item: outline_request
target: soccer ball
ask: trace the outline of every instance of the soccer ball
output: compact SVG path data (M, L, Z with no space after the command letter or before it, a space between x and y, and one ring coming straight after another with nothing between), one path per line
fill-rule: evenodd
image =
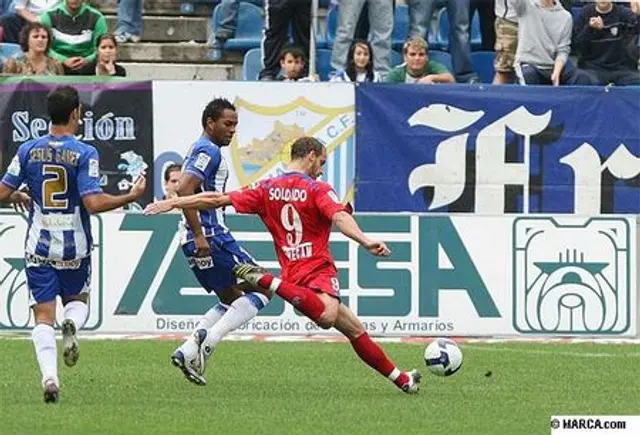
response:
M452 340L444 338L437 338L429 344L425 350L424 357L427 368L433 373L439 376L450 376L454 374L461 368L463 360L463 356L461 351L457 344Z

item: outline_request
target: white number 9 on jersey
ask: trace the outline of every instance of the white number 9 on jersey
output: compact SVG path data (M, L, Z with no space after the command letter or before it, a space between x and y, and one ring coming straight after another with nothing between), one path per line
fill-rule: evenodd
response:
M301 243L303 236L303 229L301 220L299 214L293 205L289 203L284 206L281 211L281 222L283 227L287 233L286 237L287 239L287 243L291 246L295 246Z

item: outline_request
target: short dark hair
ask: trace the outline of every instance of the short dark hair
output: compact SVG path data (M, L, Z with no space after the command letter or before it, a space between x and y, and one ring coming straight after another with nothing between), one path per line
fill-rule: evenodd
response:
M293 143L290 154L291 160L295 160L306 157L310 152L314 152L318 155L321 155L323 150L325 147L323 143L319 139L312 137L308 136L304 136L299 138Z
M107 34L103 34L98 37L96 43L96 49L98 48L103 40L107 39L111 40L114 45L117 49L118 43L116 39L115 35L108 33Z
M222 98L216 98L207 104L202 114L202 119L201 121L203 130L206 127L207 119L212 118L215 122L220 118L222 114L225 109L236 111L235 106L231 102L226 99Z
M175 171L179 171L183 170L181 165L176 163L172 163L165 168L164 175L164 179L165 183L169 181L170 174Z
M294 44L290 44L283 48L280 54L280 61L284 60L287 54L291 54L294 59L301 59L306 64L306 56L303 50L299 46Z
M52 124L57 125L64 125L69 123L72 112L80 106L79 96L77 90L70 86L61 86L50 92L47 97L47 110Z
M47 34L48 38L46 47L45 54L48 53L52 43L52 36L51 31L48 27L44 25L39 22L28 22L22 29L19 34L19 43L21 47L23 52L26 53L29 51L29 38L32 31L39 30L45 30Z

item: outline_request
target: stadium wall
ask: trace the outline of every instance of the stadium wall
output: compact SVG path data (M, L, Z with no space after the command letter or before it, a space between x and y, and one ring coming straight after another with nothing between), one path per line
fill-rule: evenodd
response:
M85 82L79 83L85 111L82 138L98 147L108 165L102 164L104 188L114 193L128 188L130 181L148 164L156 198L162 197L161 176L168 163L181 160L190 143L199 136L201 108L216 95L234 100L241 118L236 140L225 152L230 168L229 189L280 173L287 161L287 144L303 132L322 138L330 150L325 180L335 185L343 200L353 201L363 229L389 242L394 256L377 260L335 232L330 243L339 268L343 302L356 311L372 334L383 336L447 335L454 336L636 336L638 320L638 216L640 207L640 127L636 120L640 107L638 89L437 86L429 87L379 85L204 82ZM104 333L187 333L215 299L200 289L184 261L176 236L179 214L149 217L133 213L108 213L94 219L93 295L88 329ZM22 255L26 218L9 211L0 217L0 331L22 331L32 326ZM12 79L0 83L0 129L3 140L3 171L25 136L45 133L43 97L57 81ZM326 334L278 299L239 332L265 334ZM270 238L258 219L229 213L229 227L259 262L277 272L278 267Z

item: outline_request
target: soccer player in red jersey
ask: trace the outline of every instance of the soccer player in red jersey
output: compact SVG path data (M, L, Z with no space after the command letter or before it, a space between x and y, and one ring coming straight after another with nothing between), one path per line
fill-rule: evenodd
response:
M291 147L291 162L286 173L274 178L263 180L256 185L226 194L218 192L205 192L195 195L173 198L151 204L145 209L145 214L154 214L168 211L174 208L214 208L233 205L237 212L259 215L273 237L282 271L281 279L276 277L263 268L250 264L242 264L233 269L236 276L263 288L272 290L324 329L335 327L349 339L354 350L363 361L391 381L405 393L417 393L421 375L416 371L404 372L399 370L387 356L379 345L372 340L355 314L339 301L339 284L335 265L329 250L329 237L333 223L344 234L364 247L372 254L378 256L389 256L390 251L384 242L368 239L351 215L351 208L342 204L331 186L316 179L320 176L327 157L324 145L313 137L301 137ZM195 334L205 338L199 343L203 359L210 355L216 343L209 343L205 334Z

